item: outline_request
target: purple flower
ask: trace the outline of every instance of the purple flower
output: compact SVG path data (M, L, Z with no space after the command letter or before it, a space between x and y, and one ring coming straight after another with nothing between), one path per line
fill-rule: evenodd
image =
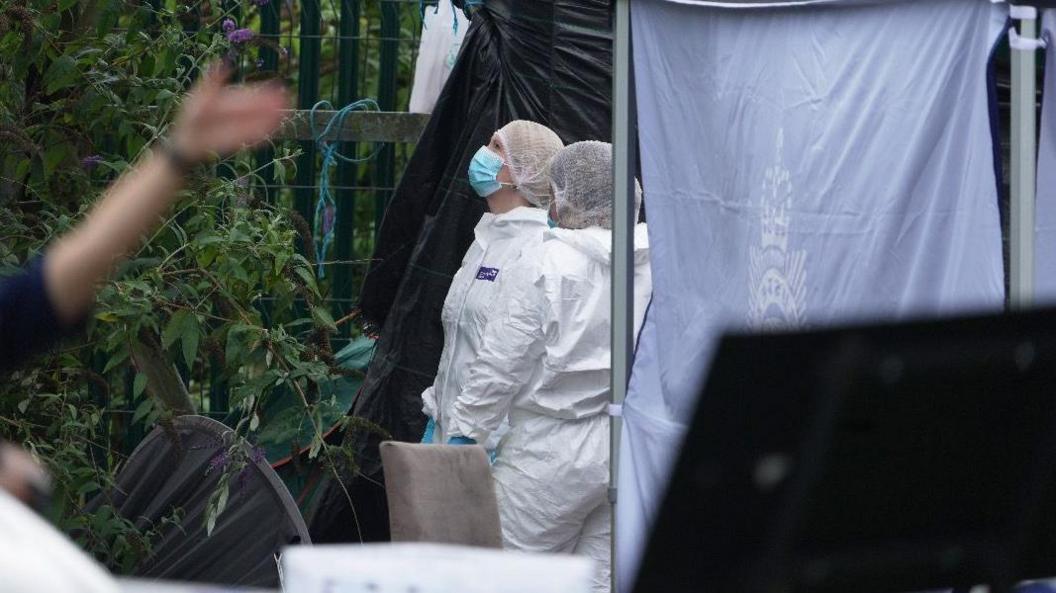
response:
M327 205L324 210L323 217L322 232L325 234L329 233L333 228L336 211L334 205Z
M235 30L237 26L233 19L227 18L222 21L221 27L223 32L228 34Z
M103 157L99 155L91 155L86 157L81 160L81 166L87 170L91 170L104 161Z
M218 469L225 469L229 462L227 450L222 449L210 459L206 474Z
M243 44L253 39L255 35L253 31L247 28L242 28L231 31L226 34L228 41L234 44Z
M248 483L248 479L250 475L251 470L251 466L246 465L240 472L237 477L237 490L239 494L242 494L246 487Z
M252 4L253 4L259 7L262 7L270 3L270 0L251 0Z
M262 447L254 446L250 452L250 459L255 463L261 464L262 463L267 463L265 451Z

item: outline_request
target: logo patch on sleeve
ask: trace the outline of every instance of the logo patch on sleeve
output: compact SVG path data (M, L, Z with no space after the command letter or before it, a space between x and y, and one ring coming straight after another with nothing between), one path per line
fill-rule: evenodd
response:
M484 280L494 282L499 274L499 269L485 267L481 266L478 270L476 277L477 280Z

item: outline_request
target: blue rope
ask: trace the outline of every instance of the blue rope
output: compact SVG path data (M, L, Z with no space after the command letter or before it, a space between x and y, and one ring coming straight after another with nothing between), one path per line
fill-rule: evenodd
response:
M314 214L314 239L319 278L325 278L325 256L334 241L335 233L336 205L330 186L330 170L339 161L355 164L374 159L383 147L379 142L370 154L363 158L350 157L338 152L339 142L328 140L333 134L335 127L338 132L343 129L345 120L349 113L356 111L380 111L378 104L372 99L367 98L352 103L337 111L321 132L316 129L316 112L320 109L332 110L334 106L328 101L320 101L311 108L310 121L312 136L322 155L319 183L319 195Z

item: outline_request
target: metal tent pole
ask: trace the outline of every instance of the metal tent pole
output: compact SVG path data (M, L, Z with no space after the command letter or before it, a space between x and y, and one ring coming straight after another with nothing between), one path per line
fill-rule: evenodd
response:
M616 511L622 404L625 398L632 365L634 336L633 286L634 180L633 169L635 145L631 93L631 81L630 0L616 0L614 10L612 123L614 189L612 247L612 281L611 386L612 408L610 412L610 468L611 539L610 584L612 593L618 593L616 562Z
M1035 224L1036 162L1037 155L1036 88L1037 11L1034 7L1011 6L1011 17L1020 21L1020 30L1017 36L1014 29L1010 31L1011 59L1011 139L1010 220L1010 302L1014 310L1029 308L1034 302Z

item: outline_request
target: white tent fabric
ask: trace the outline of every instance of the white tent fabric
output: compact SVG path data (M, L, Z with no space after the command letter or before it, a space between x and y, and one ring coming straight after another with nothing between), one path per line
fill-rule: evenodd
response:
M1035 266L1035 286L1037 303L1056 304L1056 219L1056 10L1044 11L1042 22L1042 38L1048 42L1040 136L1037 175Z
M1008 8L982 0L868 3L752 11L690 5L673 1L639 0L631 5L642 165L654 276L654 297L639 343L629 393L623 408L624 426L620 456L617 556L621 590L629 592L652 512L663 496L668 469L677 452L717 336L726 328L774 330L820 326L849 319L893 318L1001 308L1004 301L1003 264L986 73L988 57L1006 22Z
M682 4L724 8L747 9L794 7L802 7L814 5L831 4L849 5L858 4L878 4L885 3L889 4L902 1L917 1L915 0L668 0L668 1ZM1005 0L985 0L998 3Z

